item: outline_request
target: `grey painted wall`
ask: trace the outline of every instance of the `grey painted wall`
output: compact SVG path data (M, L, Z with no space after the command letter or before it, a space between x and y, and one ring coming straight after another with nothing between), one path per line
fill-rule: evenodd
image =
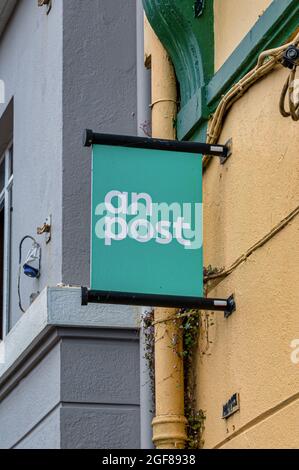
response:
M137 103L136 59L136 0L64 0L64 53L63 71L64 81L63 104L63 255L62 275L63 282L78 285L89 285L89 263L90 189L91 149L82 149L82 135L85 127L101 132L136 135L137 129L136 119Z
M61 404L52 411L37 425L30 430L15 446L16 449L61 449L60 417L61 411Z
M139 348L138 335L136 331L99 330L92 333L88 331L80 332L65 332L70 338L65 338L61 345L61 399L63 404L61 414L61 432L63 448L140 448L139 367Z
M22 278L22 292L25 306L29 305L29 296L31 292L41 291L45 285L54 285L61 281L62 260L62 123L62 1L54 0L51 14L47 16L44 8L37 8L37 0L19 0L18 5L0 41L0 78L6 82L6 103L0 106L0 119L13 96L14 102L14 172L12 230L11 315L11 326L20 318L17 296L18 244L23 236L27 234L35 235L37 227L43 224L48 214L53 214L53 240L47 247L42 237L40 238L43 250L43 269L41 277L38 282ZM24 249L24 256L28 250L28 244Z
M5 352L5 363L0 365L0 448L132 448L140 446L139 351L139 312L137 307L127 307L91 304L87 306L81 306L80 288L46 288L4 340Z
M12 221L11 326L16 325L6 339L11 348L16 338L15 352L23 344L27 344L25 352L16 357L2 376L0 366L0 448L87 448L132 448L140 446L139 371L139 343L137 327L127 323L130 307L93 307L83 312L80 303L80 293L71 291L70 298L61 297L54 315L55 289L49 296L42 294L21 319L17 296L18 244L25 234L35 235L37 226L41 226L50 213L53 218L52 242L47 246L43 237L39 239L42 245L42 274L38 282L22 278L22 298L27 308L30 294L61 282L80 285L89 283L90 169L90 150L82 148L82 132L87 126L98 131L113 133L136 134L136 21L135 0L54 0L50 14L46 16L46 8L37 8L37 0L19 0L18 5L0 40L0 78L6 82L6 103L0 107L0 146L10 119L5 111L13 97L14 163L13 209ZM50 348L48 338L40 339L40 327L51 330L55 338ZM34 346L34 360L28 346L26 339ZM71 322L78 328L58 328ZM44 351L37 361L37 346ZM57 320L55 325L48 320L54 316ZM103 324L104 315L109 319Z
M41 226L50 213L53 218L52 242L46 246L44 238L40 237L42 248L42 274L38 282L22 277L22 296L25 307L29 306L29 297L32 292L40 291L47 285L52 286L62 282L68 285L89 285L90 172L91 166L90 149L82 148L82 133L85 128L111 133L136 134L137 85L136 78L136 0L54 0L50 14L46 16L46 8L37 8L37 0L19 0L18 5L0 41L0 78L6 81L6 104L0 106L0 119L12 97L14 98L14 171L11 290L11 327L20 317L17 296L18 243L25 234L35 235L37 226ZM24 245L24 257L29 246Z
M139 347L137 330L112 329L86 329L58 328L52 327L50 340L52 347L47 353L38 347L25 357L24 362L29 364L29 370L19 382L18 367L10 373L9 381L14 382L14 387L7 396L0 400L0 448L62 448L66 449L107 448L140 448L139 369ZM36 358L31 364L32 353ZM0 395L4 385L0 383Z
M11 448L17 445L25 437L29 436L43 421L60 403L60 346L58 343L53 349L37 367L24 378L19 386L15 387L9 395L0 402L0 423L2 423L0 435L0 448ZM53 439L49 432L49 439Z

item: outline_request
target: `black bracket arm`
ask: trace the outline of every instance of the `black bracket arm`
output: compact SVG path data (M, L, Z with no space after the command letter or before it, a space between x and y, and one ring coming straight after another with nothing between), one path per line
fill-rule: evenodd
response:
M226 299L203 298L159 295L128 293L105 291L97 291L82 287L82 306L86 306L90 303L111 304L158 307L173 308L183 308L216 311L223 311L227 319L235 310L236 308L235 300L233 295Z
M83 144L85 147L89 147L95 144L129 147L173 151L199 154L204 155L216 156L226 160L231 153L231 148L229 143L225 145L211 144L195 142L170 140L151 138L120 135L95 133L91 129L86 129L83 138Z

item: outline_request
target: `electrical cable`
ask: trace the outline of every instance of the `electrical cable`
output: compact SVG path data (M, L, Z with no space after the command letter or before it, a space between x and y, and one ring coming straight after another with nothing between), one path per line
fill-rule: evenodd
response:
M299 100L296 104L294 101L294 87L296 75L297 66L295 65L291 71L283 87L282 92L280 98L279 106L280 112L283 117L291 117L293 121L299 121ZM291 111L286 111L285 107L285 103L287 95L288 93L289 110Z
M208 127L207 138L207 143L212 144L216 144L217 143L223 127L223 121L228 111L237 100L254 84L259 80L263 78L267 75L282 61L284 53L289 46L297 46L299 43L299 32L292 41L277 48L264 51L260 54L256 66L250 71L225 94L220 101L213 115ZM296 121L299 120L299 115L297 115L298 106L294 105L293 101L290 99L290 113L285 116L286 117L292 114L292 118L297 117ZM286 92L285 87L291 90L294 80L290 84L290 78L293 77L296 70L294 69L290 75L287 85L285 84L283 91ZM211 160L210 156L206 155L203 159L203 170L206 169Z
M25 311L22 305L21 296L21 282L22 262L22 246L24 242L28 239L30 239L35 245L39 247L40 250L40 246L32 236L28 235L26 235L21 241L19 245L19 262L18 279L18 283L17 287L18 293L19 307L23 314ZM39 265L38 270L40 273L41 261L41 257L39 257Z
M223 121L228 111L237 100L255 83L267 75L282 61L285 51L291 46L298 46L299 42L299 32L292 41L278 48L265 51L260 54L256 67L249 72L222 97L210 122L208 127L207 138L207 143L216 145L223 127ZM223 279L229 275L241 264L258 249L268 242L272 238L285 227L299 214L299 205L292 211L269 232L232 263L230 267L218 273L208 275L204 277L204 282L207 283L212 280L219 279ZM294 65L283 87L280 99L279 108L283 117L291 117L295 121L299 121L299 102L294 104L294 83L297 66ZM203 169L206 169L211 160L210 156L206 155L203 159ZM286 111L285 106L286 94L289 93L289 107L290 111Z
M268 242L272 238L292 221L299 213L299 206L298 206L291 212L273 228L263 237L251 247L236 260L232 263L230 267L224 270L217 273L208 275L204 277L204 282L206 283L211 280L219 278L224 278L231 274L237 267L245 261L257 250Z

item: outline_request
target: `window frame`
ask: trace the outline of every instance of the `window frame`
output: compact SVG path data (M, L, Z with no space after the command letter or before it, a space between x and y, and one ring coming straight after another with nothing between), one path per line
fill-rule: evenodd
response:
M10 288L11 266L11 221L13 174L13 167L12 163L13 155L13 141L10 141L8 145L0 157L0 165L5 161L4 170L5 173L4 178L4 186L0 194L0 207L3 203L4 217L4 235L3 258L3 286L0 286L3 290L2 323L2 340L6 337L9 331Z

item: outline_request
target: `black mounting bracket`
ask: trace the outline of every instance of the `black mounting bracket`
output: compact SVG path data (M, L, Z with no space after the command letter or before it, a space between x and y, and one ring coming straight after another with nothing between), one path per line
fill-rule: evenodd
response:
M220 157L220 161L221 165L225 164L226 162L232 154L233 141L232 138L226 142L225 147L227 148L227 152L226 156Z
M90 147L95 144L98 145L107 145L151 149L182 152L206 155L219 157L226 160L231 155L231 148L227 145L210 144L195 142L170 140L142 137L120 135L96 133L89 129L86 129L83 137L83 145L86 147Z
M85 287L81 287L81 296L82 306L86 306L90 303L111 304L158 307L173 308L183 308L216 311L223 311L226 319L236 310L236 306L233 294L227 299L202 298L192 297L187 297L167 295L157 295L134 293L127 293L107 291L101 291L91 290Z

